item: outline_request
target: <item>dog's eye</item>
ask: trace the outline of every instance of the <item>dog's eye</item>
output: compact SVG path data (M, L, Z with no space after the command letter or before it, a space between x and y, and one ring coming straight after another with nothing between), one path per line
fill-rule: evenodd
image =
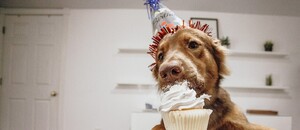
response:
M164 57L163 53L160 53L158 56L158 60L161 61L162 61Z
M188 43L188 48L193 49L194 49L198 48L199 44L197 42L193 41L192 41Z

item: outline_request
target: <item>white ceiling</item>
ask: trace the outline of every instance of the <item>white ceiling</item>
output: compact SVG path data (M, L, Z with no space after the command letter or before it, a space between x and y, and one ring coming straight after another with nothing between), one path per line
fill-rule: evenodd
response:
M192 10L205 11L222 12L239 13L256 14L279 15L295 16L300 17L300 0L163 0L161 1L171 9L176 10ZM94 8L100 9L115 8L138 9L146 8L143 4L145 0L0 0L0 7L19 8L74 8L87 9Z

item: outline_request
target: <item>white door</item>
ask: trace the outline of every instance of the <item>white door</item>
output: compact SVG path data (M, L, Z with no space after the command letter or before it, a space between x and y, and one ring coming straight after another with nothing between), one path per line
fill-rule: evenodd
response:
M1 114L0 126L1 130L57 130L58 120L58 106L60 74L60 68L63 22L63 16L55 15L50 16L42 15L6 15L4 19L5 30L4 39L3 76L3 84L1 87L1 108L0 106Z

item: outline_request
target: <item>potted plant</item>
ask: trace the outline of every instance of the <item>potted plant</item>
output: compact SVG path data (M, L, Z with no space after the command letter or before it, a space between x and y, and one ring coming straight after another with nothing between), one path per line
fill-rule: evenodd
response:
M273 42L271 41L266 41L264 45L265 52L266 51L272 51L273 49Z
M226 37L224 37L220 39L221 43L222 46L226 46L228 49L230 45L230 41L227 35Z
M272 75L268 75L266 78L266 85L268 86L272 86Z

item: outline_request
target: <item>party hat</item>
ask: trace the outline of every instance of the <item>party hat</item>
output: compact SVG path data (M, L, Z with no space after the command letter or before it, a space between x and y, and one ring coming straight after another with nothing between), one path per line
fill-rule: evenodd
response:
M161 3L160 0L146 0L145 5L147 6L148 14L148 15L151 20L153 28L153 34L155 34L163 27L168 27L173 28L177 26L179 26L183 24L181 19L177 16L176 17L175 13Z

